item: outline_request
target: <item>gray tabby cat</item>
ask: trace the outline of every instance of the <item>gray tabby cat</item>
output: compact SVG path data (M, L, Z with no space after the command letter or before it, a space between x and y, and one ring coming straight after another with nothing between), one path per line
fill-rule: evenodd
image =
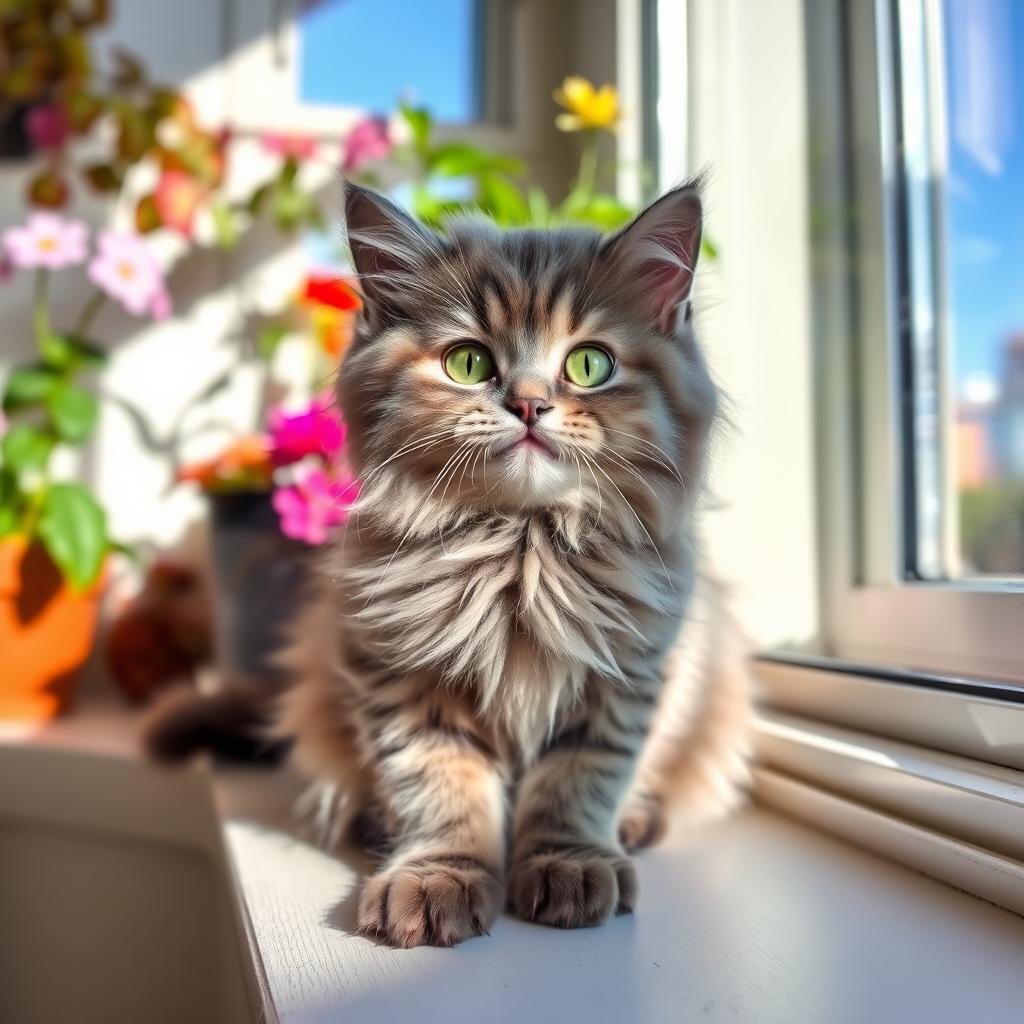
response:
M282 728L298 737L297 754L310 772L340 787L348 816L374 817L387 835L390 854L361 894L359 929L396 945L453 944L486 931L504 902L524 919L565 927L593 925L636 905L636 875L626 852L660 837L670 803L694 822L722 814L736 803L746 776L749 695L742 646L717 591L701 574L694 528L717 397L693 334L688 299L702 232L698 182L671 191L611 238L585 228L501 231L486 223L457 222L444 237L426 231L381 196L350 184L345 195L349 240L366 299L360 329L338 377L338 398L349 427L350 457L364 489L289 653L295 683L286 697Z

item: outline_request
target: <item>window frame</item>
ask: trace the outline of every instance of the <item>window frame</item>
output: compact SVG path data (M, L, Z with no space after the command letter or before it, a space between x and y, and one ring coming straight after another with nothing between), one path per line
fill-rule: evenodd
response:
M297 17L299 0L255 3L233 1L230 34L234 40L252 40L243 46L232 46L225 60L225 78L234 125L243 132L301 132L333 139L353 126L367 111L353 106L306 103L298 98L299 79L296 72L300 45ZM522 57L514 52L517 40L515 0L474 0L485 16L477 41L483 52L478 55L480 84L484 87L484 112L480 120L464 122L444 122L438 125L438 135L443 139L453 132L461 138L471 135L485 145L510 151L524 151L528 142L523 117L516 114L515 76L523 69Z
M857 210L856 218L819 217L814 242L815 341L821 346L816 387L822 576L823 648L830 654L854 661L1024 681L1024 585L1016 581L911 579L893 523L902 523L911 498L904 491L908 453L903 444L908 405L915 397L902 389L900 360L910 359L919 325L899 310L907 292L895 276L910 258L934 260L934 253L906 253L904 209L908 200L901 147L898 72L909 56L897 39L897 18L916 8L934 23L936 0L878 0L860 5L837 2L807 5L810 124L817 151L811 154L812 205L816 210ZM938 366L938 402L948 401L947 367ZM903 74L926 74L925 54L909 54L919 64L903 68ZM946 520L940 542L948 562L952 526ZM947 467L938 467L946 508L950 508ZM933 262L932 281L942 287Z

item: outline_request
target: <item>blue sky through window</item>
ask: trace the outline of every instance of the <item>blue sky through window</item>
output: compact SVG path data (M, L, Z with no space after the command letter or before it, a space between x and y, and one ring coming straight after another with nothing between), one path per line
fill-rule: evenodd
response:
M949 161L946 194L949 231L949 275L951 290L954 363L957 389L963 393L966 384L998 386L1004 345L1011 333L1024 331L1024 57L1024 0L944 0Z
M353 106L380 113L391 109L402 96L427 106L438 120L464 122L476 119L478 104L475 73L476 0L320 0L307 3L299 18L300 53L299 96L306 103Z

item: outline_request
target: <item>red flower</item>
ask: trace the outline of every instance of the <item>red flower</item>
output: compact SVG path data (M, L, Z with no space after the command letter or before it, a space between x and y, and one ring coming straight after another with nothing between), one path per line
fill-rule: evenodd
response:
M194 218L198 208L210 191L185 172L174 169L165 169L162 174L153 197L156 209L163 224L186 237L190 237Z
M359 309L361 304L359 296L355 289L342 278L325 276L308 276L300 298L304 304L329 306L342 311L351 311Z

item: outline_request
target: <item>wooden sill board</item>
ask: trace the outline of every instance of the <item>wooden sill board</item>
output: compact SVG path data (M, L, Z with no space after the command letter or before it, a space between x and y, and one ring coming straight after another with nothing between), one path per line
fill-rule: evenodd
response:
M228 842L276 1013L287 1024L422 1022L537 1024L718 1021L793 1024L1006 1022L1020 1022L1024 1000L1024 919L758 808L751 808L730 822L691 839L677 839L638 857L641 891L638 912L596 929L565 933L501 917L490 935L451 949L392 950L350 933L360 882L360 868L324 853L281 828L236 819L227 825Z

